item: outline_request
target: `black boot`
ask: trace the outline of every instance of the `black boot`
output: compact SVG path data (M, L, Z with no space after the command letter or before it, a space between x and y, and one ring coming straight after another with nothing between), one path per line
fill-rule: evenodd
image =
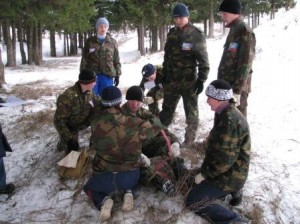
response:
M230 205L232 206L236 206L240 204L241 203L243 194L242 195L242 190L239 191L231 193L232 198L229 202Z
M15 189L15 185L11 183L10 184L6 184L4 188L0 189L0 194L9 194L13 193L13 192Z

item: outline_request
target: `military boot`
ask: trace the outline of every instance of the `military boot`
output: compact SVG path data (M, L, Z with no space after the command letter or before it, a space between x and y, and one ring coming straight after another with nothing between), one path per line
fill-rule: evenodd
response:
M232 198L229 202L230 205L232 206L236 206L240 204L242 200L242 197L243 195L241 190L236 192L231 193Z
M11 183L8 184L7 184L1 189L0 190L0 194L12 194L13 193L15 189L15 185Z

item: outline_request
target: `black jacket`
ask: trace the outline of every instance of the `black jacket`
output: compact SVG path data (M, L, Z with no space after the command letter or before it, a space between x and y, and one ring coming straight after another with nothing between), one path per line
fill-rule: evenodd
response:
M0 141L1 139L0 144L0 158L7 156L6 155L6 151L12 152L12 150L8 142L6 137L3 133L2 131L2 127L0 124Z

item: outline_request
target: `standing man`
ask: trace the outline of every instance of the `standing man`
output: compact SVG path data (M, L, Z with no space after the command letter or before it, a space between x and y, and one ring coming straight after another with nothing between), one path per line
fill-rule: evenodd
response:
M91 90L93 89L96 79L95 74L92 70L88 69L83 69L79 75L79 80L72 87L68 88L65 92L58 96L57 103L56 102L57 108L54 117L54 123L55 127L58 132L60 138L57 147L57 151L65 151L67 155L71 150L78 151L79 149L78 136L78 132L90 126L90 119L93 113L94 105L95 105L93 92L92 94Z
M242 6L240 0L225 0L220 4L219 13L226 27L230 28L230 30L225 43L223 53L218 70L218 79L226 80L232 87L234 96L237 102L238 108L246 118L247 114L247 106L248 104L247 99L251 89L252 64L255 54L256 39L253 31L243 20L241 13Z
M93 90L96 96L101 96L101 92L105 87L114 85L118 86L119 82L119 78L121 74L121 67L118 48L116 40L114 39L107 33L109 28L109 23L107 19L102 17L97 20L96 25L97 36L93 36L86 40L82 55L80 67L80 71L86 68L92 69L97 75L96 84Z
M189 146L194 142L199 122L198 119L198 96L202 91L209 72L209 64L206 46L206 41L203 32L189 22L189 11L186 5L179 3L173 8L173 18L175 23L175 27L171 28L167 36L167 41L165 47L165 52L163 66L163 73L165 76L164 99L162 107L162 110L159 115L162 122L165 126L169 126L172 122L175 110L180 99L182 96L187 124L185 135L184 145Z
M215 80L206 88L207 102L211 108L215 113L214 125L210 132L206 142L205 157L200 169L200 173L195 176L195 181L196 185L189 192L186 199L186 205L197 214L213 223L243 223L249 221L230 209L225 207L216 200L223 198L228 194L239 192L245 184L248 174L250 159L250 155L251 143L249 127L246 119L235 106L231 87L226 81L220 80Z
M145 83L150 82L154 82L155 86L150 89L147 94L145 100L144 98L144 102L148 104L148 107L152 114L158 116L160 111L159 109L158 102L159 100L163 99L164 95L163 90L163 85L162 81L164 77L162 71L162 66L156 65L158 66L154 66L153 64L147 63L142 69L142 75L143 77L141 83L140 82L140 86L145 92Z

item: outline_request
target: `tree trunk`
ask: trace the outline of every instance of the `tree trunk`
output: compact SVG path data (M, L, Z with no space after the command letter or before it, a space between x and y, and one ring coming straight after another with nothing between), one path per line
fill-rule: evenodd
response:
M152 40L151 43L152 41L151 48L151 52L157 52L158 50L158 30L156 25L155 27L151 27Z
M56 51L55 36L55 30L51 29L50 30L50 56L53 57L57 57Z
M39 38L39 30L37 22L35 25L34 23L33 36L33 60L35 65L41 65L40 49Z
M16 28L15 21L12 21L12 30L11 28L12 32L12 49L13 55L12 53L13 60L13 64L14 66L12 67L15 67L17 63L16 62L16 46L17 38L15 30L16 32Z
M33 29L32 24L29 24L27 27L26 31L27 33L27 49L28 59L28 63L29 65L33 65L34 64L33 57L34 59L33 54Z
M1 89L4 83L5 85L4 67L4 65L2 60L2 56L1 47L0 49L0 87Z
M4 42L6 43L7 51L7 62L5 66L10 67L15 67L16 65L15 56L14 58L13 51L12 40L10 32L10 28L9 21L5 19L3 22L3 32Z
M159 30L160 46L160 51L164 51L164 48L166 40L167 26L164 25L160 27Z
M24 40L23 36L24 30L22 26L22 21L18 21L17 24L17 35L20 47L21 60L21 64L26 64L27 62L26 55L24 47Z
M209 38L213 38L214 36L214 1L211 1L211 4L209 18L209 26L208 30L209 28L208 36Z
M138 50L139 50L141 55L143 56L147 53L145 51L144 40L144 25L142 20L142 24L138 26Z
M74 33L69 35L70 37L70 55L72 56L76 56L77 54L77 35L78 34Z

